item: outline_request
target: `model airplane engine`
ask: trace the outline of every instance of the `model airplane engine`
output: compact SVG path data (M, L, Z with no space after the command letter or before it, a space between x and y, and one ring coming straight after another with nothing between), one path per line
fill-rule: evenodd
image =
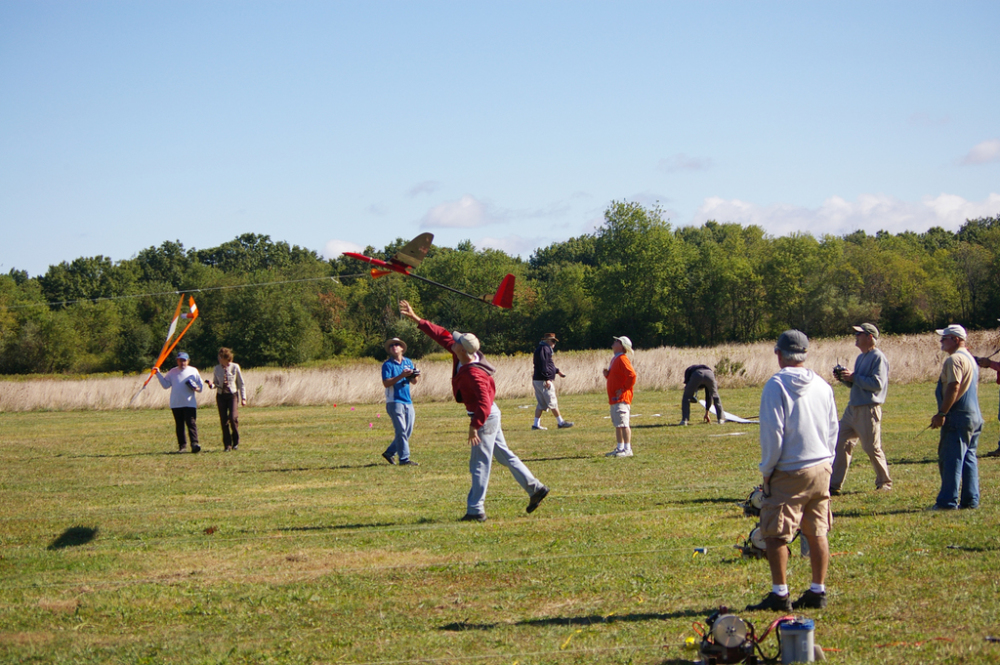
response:
M706 619L707 631L703 636L699 651L703 660L710 665L720 664L741 663L757 664L758 660L755 651L754 630L752 625L736 616L728 613L728 608L722 607Z

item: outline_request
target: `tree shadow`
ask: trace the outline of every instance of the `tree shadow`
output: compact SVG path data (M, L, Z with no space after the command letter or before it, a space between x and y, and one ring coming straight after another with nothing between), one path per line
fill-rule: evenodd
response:
M275 530L281 532L305 532L328 531L375 528L393 527L400 526L400 524L383 522L375 523L362 523L335 525L302 526L298 527L280 527Z
M907 458L903 458L898 460L887 460L888 464L893 465L906 465L929 464L938 464L938 458L911 459Z
M262 469L255 469L237 470L236 473L287 473L298 472L321 471L330 471L356 469L361 469L384 466L388 469L390 465L373 462L373 463L350 465L350 464L334 466L316 467L300 467L284 468Z
M166 454L176 454L176 451L156 451L152 452L126 453L100 454L59 454L54 457L66 457L71 459L86 458L96 459L113 458L124 458L144 456L158 456Z
M690 504L694 505L705 504L731 504L741 506L743 505L743 500L739 498L727 497L720 497L716 498L699 498L684 500L676 500L664 502L664 505L685 505Z
M552 461L575 460L593 459L593 455L574 455L576 456L571 456L532 458L522 458L522 461L527 462L541 462Z
M711 608L702 610L684 610L666 613L635 613L619 615L591 615L520 620L516 622L472 623L465 621L455 622L440 626L438 630L453 632L470 631L487 631L502 626L526 626L533 627L556 626L586 626L619 622L658 621L681 618L703 618L713 613L719 608Z
M96 538L98 531L98 527L89 527L75 526L67 529L54 540L47 548L49 550L57 550L69 547L84 545L92 541Z
M889 510L874 509L870 510L853 509L841 511L833 511L834 518L847 518L876 517L888 515L900 515L921 513L925 512L925 508L899 508L901 509Z

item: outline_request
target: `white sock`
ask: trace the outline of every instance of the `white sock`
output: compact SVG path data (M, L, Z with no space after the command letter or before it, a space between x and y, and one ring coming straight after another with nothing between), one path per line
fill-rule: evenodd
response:
M535 418L534 422L534 426L536 427L540 426L540 418Z
M810 590L818 594L825 593L825 584L810 583Z
M562 424L565 422L563 418L560 416L558 417L557 418L557 422L558 424Z
M772 590L776 595L781 596L787 596L789 593L789 589L787 584L772 584Z

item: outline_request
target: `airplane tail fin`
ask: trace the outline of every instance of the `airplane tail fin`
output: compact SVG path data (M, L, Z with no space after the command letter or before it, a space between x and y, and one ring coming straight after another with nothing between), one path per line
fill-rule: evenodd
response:
M506 309L512 309L514 293L515 277L511 274L507 274L503 279L499 287L493 297L491 303L496 306Z
M372 269L370 272L371 276L375 279L392 273L392 271L385 271L376 269Z

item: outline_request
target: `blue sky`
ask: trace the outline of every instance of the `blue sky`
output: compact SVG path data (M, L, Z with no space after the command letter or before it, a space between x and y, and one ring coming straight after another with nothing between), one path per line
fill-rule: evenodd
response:
M432 231L441 246L465 240L528 257L534 249L594 230L611 200L659 202L674 225L700 224L708 219L759 224L771 234L922 230L937 225L956 230L965 219L1000 214L1000 3L992 2L351 2L61 2L0 0L0 273L16 268L40 275L52 264L100 254L119 260L169 239L203 249L252 231L328 254Z

